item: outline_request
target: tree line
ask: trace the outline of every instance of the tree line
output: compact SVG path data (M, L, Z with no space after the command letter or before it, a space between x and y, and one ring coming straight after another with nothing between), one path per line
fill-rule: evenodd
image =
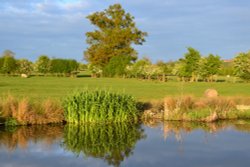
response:
M238 77L244 80L250 80L250 51L245 53L240 53L231 60L225 61L221 59L219 55L210 54L206 56L202 56L199 51L191 47L189 47L183 57L176 61L170 61L166 62L162 61L158 61L154 64L149 58L143 57L145 58L131 60L129 56L118 56L112 57L108 63L102 67L90 63L86 64L83 64L73 59L49 58L48 56L44 55L39 56L35 62L32 62L27 59L15 59L15 53L9 50L4 51L0 57L0 73L7 75L25 74L30 75L32 74L37 75L72 76L76 76L81 70L89 71L92 75L92 77L113 77L134 78L152 80L157 80L165 82L172 76L178 77L180 81L188 81L192 82L203 81L211 82L216 81L216 76L225 76L229 77L233 76Z
M202 56L199 51L191 47L188 47L186 52L182 58L176 61L167 61L169 62L160 61L153 63L149 59L145 57L141 59L134 61L129 61L127 56L118 56L111 58L108 64L104 67L89 65L89 68L94 76L118 77L129 78L137 78L142 79L157 80L165 82L172 76L176 76L179 81L195 82L199 81L212 82L217 81L217 76L238 77L244 80L250 80L250 51L246 53L241 53L231 60L222 60L220 56L212 54L206 56Z
M49 57L45 55L41 55L34 63L30 61L27 59L17 59L15 58L15 54L14 52L9 50L5 50L2 54L0 58L0 73L2 74L9 75L24 74L29 75L33 73L45 75L47 74L51 74L59 76L69 76L76 75L78 70L79 64L76 60L72 59L50 58Z

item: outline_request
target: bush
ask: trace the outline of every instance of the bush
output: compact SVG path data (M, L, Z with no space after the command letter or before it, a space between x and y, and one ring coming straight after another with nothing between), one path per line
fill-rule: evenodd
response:
M5 126L17 126L18 124L17 120L14 118L10 118L12 117L8 118L7 118L5 122Z
M98 122L114 122L133 121L137 121L138 115L139 113L136 108L136 103L135 99L131 96L125 94L111 93L107 91L90 91L86 91L80 92L75 93L67 98L64 102L65 113L64 114L66 121L72 123Z
M122 76L126 74L126 69L127 65L129 65L131 61L131 57L127 56L116 56L112 58L111 58L108 64L105 66L104 71L104 75L110 77L118 76Z

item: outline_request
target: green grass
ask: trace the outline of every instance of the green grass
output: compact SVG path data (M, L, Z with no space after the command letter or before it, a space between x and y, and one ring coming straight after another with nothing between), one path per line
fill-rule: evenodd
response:
M147 101L154 99L160 99L166 96L178 96L187 94L192 95L199 97L203 96L203 92L208 88L214 88L218 90L221 96L250 96L250 83L228 83L224 82L216 83L208 83L202 82L196 83L170 82L165 83L154 81L144 81L136 79L108 78L77 78L55 77L34 77L28 78L12 77L8 77L0 76L0 96L6 96L6 94L10 94L14 96L21 97L29 97L34 100L41 100L49 98L56 99L61 99L75 90L80 89L89 88L90 90L99 89L103 89L122 93L131 94L139 100Z

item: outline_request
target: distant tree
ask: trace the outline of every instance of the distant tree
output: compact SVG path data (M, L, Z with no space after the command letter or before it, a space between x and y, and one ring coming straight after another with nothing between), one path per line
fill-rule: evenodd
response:
M36 71L40 73L45 74L49 72L50 70L50 61L49 57L45 55L41 55L38 59L35 64L36 67Z
M162 77L162 81L165 82L166 80L166 75L171 75L173 67L174 67L174 63L172 62L167 62L159 61L155 64L159 67L160 73L159 71L159 75L163 76Z
M30 60L25 59L21 59L17 61L18 68L17 66L18 70L17 71L21 74L27 74L29 75L32 71L33 69L32 62L28 61Z
M51 73L60 74L60 75L63 74L68 76L73 74L71 73L77 71L78 67L78 64L76 60L68 59L52 59L50 62L50 71Z
M125 77L126 72L126 68L131 62L131 57L127 56L114 56L116 57L112 57L109 62L104 68L104 74L105 76L114 77L114 76L121 77L121 76Z
M2 69L3 67L4 61L4 57L0 57L0 73L3 73Z
M5 50L2 54L2 57L13 57L14 58L15 57L15 53L13 51L9 50Z
M235 75L245 80L250 80L250 51L246 53L241 53L236 56L234 60L234 71Z
M88 69L88 65L87 64L79 63L79 67L78 67L80 71L84 71Z
M200 62L200 68L199 72L202 77L208 81L212 81L215 79L212 77L220 72L220 68L222 64L222 61L221 61L219 56L214 56L213 54L209 54L209 56L202 58Z
M187 73L185 61L182 59L180 59L180 60L176 62L172 71L173 75L178 76L181 81L185 81L190 78L188 77L187 79L188 74Z
M186 75L183 77L190 78L191 81L193 81L197 80L199 68L199 63L201 56L199 52L200 51L198 51L191 47L187 48L188 50L188 51L184 56L184 60L183 58L182 62L184 66L184 73L182 74Z
M134 64L127 66L126 70L128 74L130 77L141 78L143 79L147 77L149 72L148 68L152 65L152 63L148 58L144 57L144 58L137 61Z
M1 72L5 74L10 74L15 72L16 68L16 61L14 57L15 55L15 53L9 50L5 50L2 55L2 59L1 62L2 66L1 68Z
M229 62L222 62L221 70L220 70L219 74L223 76L233 76L234 74L234 65L233 61Z
M112 57L121 56L127 56L133 58L131 59L136 59L137 53L131 45L133 44L138 45L142 45L145 40L147 33L139 30L136 26L134 21L134 17L127 13L125 11L120 4L115 4L110 6L105 10L100 12L96 12L87 16L91 23L99 29L92 32L87 32L86 34L87 38L86 42L90 45L87 49L84 54L85 59L90 63L101 68L107 65Z
M96 78L97 77L101 77L103 73L103 71L101 67L96 65L90 64L88 65L88 69L91 73L91 77Z

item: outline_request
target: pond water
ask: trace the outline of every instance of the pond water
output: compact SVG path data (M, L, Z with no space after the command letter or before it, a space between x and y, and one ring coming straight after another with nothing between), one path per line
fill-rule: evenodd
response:
M95 167L112 166L147 167L166 166L177 167L182 166L189 167L223 167L248 166L250 162L250 121L245 121L223 122L206 124L201 123L159 122L149 121L142 124L135 125L125 124L96 125L89 125L79 126L73 125L35 126L12 128L7 129L2 127L0 130L0 167L46 167L52 166L65 167L79 167L88 166Z

